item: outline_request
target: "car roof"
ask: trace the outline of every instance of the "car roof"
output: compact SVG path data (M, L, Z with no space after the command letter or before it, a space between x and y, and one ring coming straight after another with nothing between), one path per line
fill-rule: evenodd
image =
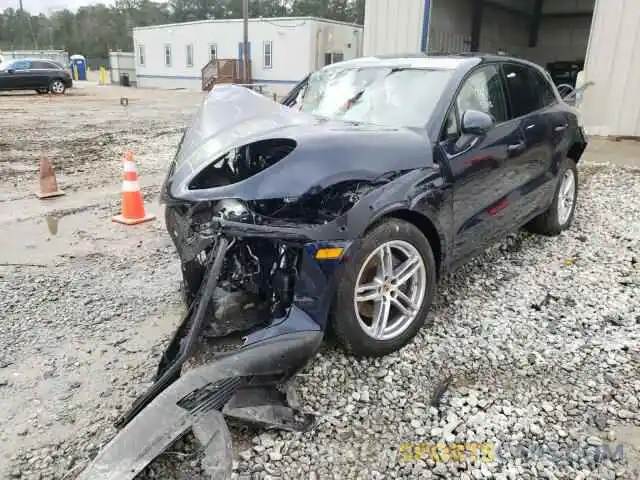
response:
M431 68L440 69L448 69L453 70L465 64L474 65L479 61L475 59L463 58L419 55L415 55L373 56L360 57L331 64L322 68L322 70L331 70L335 68L354 67L361 67L422 68L427 69Z
M323 67L322 70L328 70L338 67L359 67L357 66L370 67L377 66L394 68L395 67L435 69L449 69L454 70L460 67L470 68L480 63L489 62L512 62L519 63L538 68L542 68L540 66L524 59L503 55L476 52L438 53L426 53L419 52L415 53L375 55L337 62Z
M7 58L6 63L12 63L22 61L27 61L32 62L39 61L43 61L47 62L52 63L55 65L60 66L58 62L55 60L47 58L14 58L12 59L8 59Z

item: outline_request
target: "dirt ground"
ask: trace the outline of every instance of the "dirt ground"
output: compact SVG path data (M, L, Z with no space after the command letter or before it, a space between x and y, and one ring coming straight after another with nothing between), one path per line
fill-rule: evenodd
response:
M73 478L113 431L109 424L149 383L160 354L182 313L178 284L179 269L157 199L159 187L181 133L204 97L198 92L147 90L86 84L57 97L28 94L0 94L0 295L7 295L0 304L0 327L3 331L0 350L0 478ZM119 212L123 151L134 152L147 209L158 216L154 221L131 228L112 223L111 216ZM612 144L596 141L587 153L585 163L615 163L640 166L640 146L633 143ZM42 154L50 158L65 196L45 201L37 199L39 159ZM130 102L125 108L119 102L124 95Z
M33 291L15 288L16 297L5 304L2 328L13 332L0 343L0 408L2 414L0 437L0 479L13 475L30 478L29 472L12 454L55 447L72 438L87 439L81 432L92 432L99 438L106 419L113 419L126 404L113 391L127 391L131 398L143 390L157 361L149 352L157 355L182 314L177 285L179 272L158 202L159 186L182 131L202 100L200 93L80 85L61 97L25 93L0 94L0 232L0 285L32 279ZM133 151L148 211L158 216L153 222L128 228L111 222L111 216L119 213L123 151ZM45 201L37 199L39 159L45 154L52 161L63 196ZM118 385L121 369L130 369L131 377L140 379L140 385ZM70 472L84 454L70 453L61 470ZM47 299L73 303L44 311L37 306ZM69 292L70 280L79 276L86 279L86 288ZM16 324L10 320L19 308L24 314ZM121 97L128 97L128 107L120 106ZM95 446L79 445L90 453ZM78 312L71 318L68 311Z

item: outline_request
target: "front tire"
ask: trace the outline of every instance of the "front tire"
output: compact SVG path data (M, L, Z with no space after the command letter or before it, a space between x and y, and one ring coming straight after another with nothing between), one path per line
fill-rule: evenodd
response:
M560 173L560 180L554 196L553 202L547 211L533 219L530 223L526 225L526 229L534 233L550 236L555 236L570 227L574 217L578 194L578 176L576 164L571 158L565 158Z
M331 322L337 339L346 351L358 357L374 357L383 356L399 350L413 339L424 324L435 293L436 283L436 266L433 252L428 240L416 226L400 219L388 218L372 228L364 237L362 246L345 266L334 304Z
M54 94L59 95L64 94L66 90L66 87L63 81L58 79L54 79L56 80L52 80L49 89L50 92Z

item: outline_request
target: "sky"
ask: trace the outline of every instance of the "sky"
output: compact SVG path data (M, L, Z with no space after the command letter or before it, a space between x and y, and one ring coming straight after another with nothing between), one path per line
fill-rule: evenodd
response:
M53 10L57 10L67 8L71 10L74 10L81 6L98 3L113 4L114 0L42 0L23 0L23 5L25 9L34 14L41 13L48 13ZM19 0L0 0L0 10L2 10L9 7L18 8Z

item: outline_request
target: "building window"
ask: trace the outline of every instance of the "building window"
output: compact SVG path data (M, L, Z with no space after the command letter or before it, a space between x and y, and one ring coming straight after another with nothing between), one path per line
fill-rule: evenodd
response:
M172 63L172 58L171 45L165 45L164 48L165 62L165 66L167 67L171 67Z
M193 59L193 44L190 44L186 46L186 66L189 67L193 67L194 60Z
M263 44L263 67L264 69L268 69L272 68L272 42L270 41L265 41Z
M328 65L334 63L343 61L344 57L343 53L339 52L328 52L326 53L325 54L325 65Z
M139 65L144 66L145 64L145 49L144 45L138 45L138 59Z
M212 60L217 59L217 44L213 43L209 45L209 59Z

